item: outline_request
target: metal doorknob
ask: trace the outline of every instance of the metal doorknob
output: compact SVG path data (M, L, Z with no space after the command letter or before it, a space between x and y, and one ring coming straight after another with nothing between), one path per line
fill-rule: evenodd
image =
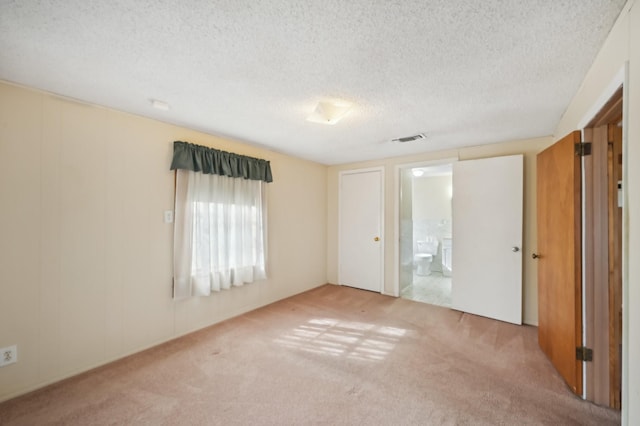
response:
M515 246L513 248L512 246L512 251L514 252L518 252L520 250L519 247Z
M541 256L535 253L532 253L532 258L535 259L539 258Z
M378 241L381 239L379 237L375 237L374 240L374 241Z

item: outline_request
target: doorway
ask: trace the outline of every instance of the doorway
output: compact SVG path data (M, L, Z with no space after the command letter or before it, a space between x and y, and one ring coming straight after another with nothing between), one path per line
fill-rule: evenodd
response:
M430 301L457 310L517 324L522 323L522 261L523 155L504 156L426 165L415 164L398 168L398 181L400 190L398 222L398 283L396 295L425 300L426 292L419 288L421 278L435 276L446 281L446 302ZM449 218L440 213L429 217L428 226L421 225L414 216L416 205L423 201L432 203L435 196L422 194L418 191L418 179L426 179L430 173L447 175L447 181L446 198L441 204L448 212ZM435 210L431 203L428 208Z
M445 163L401 168L400 233L400 297L411 300L450 308L452 304L452 208L452 163Z
M622 320L622 247L623 223L622 219L623 151L623 89L619 87L598 112L588 118L582 130L573 132L539 154L537 158L538 202L538 252L533 255L538 260L539 344L573 391L585 399L617 409L621 408Z
M583 139L591 143L591 154L581 157L584 171L583 208L584 222L584 264L585 342L585 346L592 348L594 353L593 362L585 363L586 399L620 410L621 406L622 311L622 177L623 152L622 147L623 105L623 89L621 86L582 131Z

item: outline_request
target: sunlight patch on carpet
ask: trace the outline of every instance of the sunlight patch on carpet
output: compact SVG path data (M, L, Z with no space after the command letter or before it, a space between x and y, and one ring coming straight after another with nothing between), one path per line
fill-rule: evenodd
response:
M273 341L287 348L332 356L369 361L382 361L391 353L400 339L407 334L408 330L396 327L382 326L368 323L351 321L347 322L328 318L311 319Z

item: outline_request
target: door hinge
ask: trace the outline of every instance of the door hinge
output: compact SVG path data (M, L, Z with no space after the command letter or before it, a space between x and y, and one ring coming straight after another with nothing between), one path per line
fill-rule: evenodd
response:
M590 142L585 142L581 143L576 143L575 146L575 155L578 156L586 156L591 155L592 149L592 143Z
M580 361L584 361L589 362L593 360L593 349L589 348L583 346L581 347L577 347L576 350L576 359Z

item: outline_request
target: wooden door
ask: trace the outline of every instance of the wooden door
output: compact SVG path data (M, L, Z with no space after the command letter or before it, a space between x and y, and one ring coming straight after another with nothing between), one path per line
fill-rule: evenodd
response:
M383 214L382 179L383 173L381 169L369 169L344 172L340 174L339 203L339 284L377 292L382 292L383 272L383 247L382 240Z
M523 199L523 155L508 156L456 162L453 166L453 251L452 280L452 307L457 310L517 324L522 324L522 259Z
M582 395L582 361L576 360L576 348L582 346L581 271L581 178L580 157L575 154L575 145L581 141L580 131L575 131L537 155L537 229L538 267L539 345L575 394Z

